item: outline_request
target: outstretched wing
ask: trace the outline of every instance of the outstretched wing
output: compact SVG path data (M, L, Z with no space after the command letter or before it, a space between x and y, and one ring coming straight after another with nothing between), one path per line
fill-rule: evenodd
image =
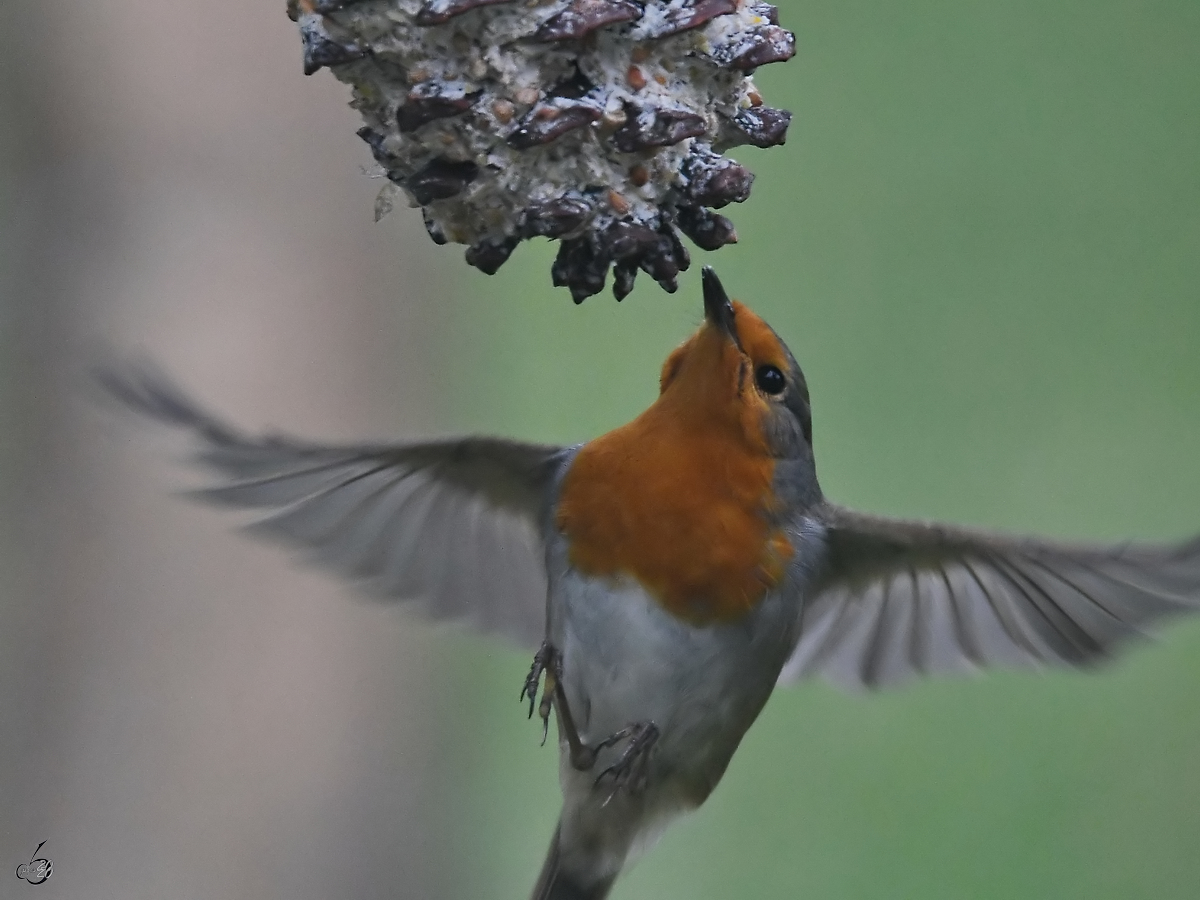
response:
M1200 608L1200 539L1175 547L1140 546L1088 547L1019 539L930 524L886 520L831 506L826 510L828 560L804 606L800 639L781 676L781 683L818 673L839 685L877 687L898 684L915 675L967 671L986 666L1086 665L1104 658L1159 618Z
M267 511L249 529L305 548L315 562L355 580L372 593L391 598L416 601L432 618L468 620L479 628L505 634L535 648L542 639L547 588L540 523L555 474L569 451L556 447L477 438L396 446L324 447L275 436L250 438L209 417L160 376L141 372L128 377L102 374L103 383L131 408L165 423L189 430L198 445L194 460L221 477L223 483L195 492L198 496L224 505Z

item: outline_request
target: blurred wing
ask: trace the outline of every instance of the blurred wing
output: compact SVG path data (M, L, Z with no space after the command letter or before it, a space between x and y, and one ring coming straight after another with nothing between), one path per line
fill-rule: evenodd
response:
M875 518L830 506L826 518L829 560L804 606L799 642L779 679L781 683L818 673L839 685L877 687L895 685L919 674L962 672L988 666L1086 665L1107 657L1125 640L1144 634L1143 629L1160 618L1200 608L1200 539L1178 547L1129 546L1105 547L1067 546L939 526Z
M269 511L249 529L307 548L314 562L358 581L371 592L391 598L417 601L434 619L466 619L479 628L506 634L534 648L542 641L547 587L540 519L556 472L566 455L562 448L477 438L400 446L322 447L279 437L249 438L212 419L159 376L141 374L130 378L101 375L106 386L130 407L160 421L189 430L199 445L194 459L223 478L225 483L195 492L198 496L225 505Z

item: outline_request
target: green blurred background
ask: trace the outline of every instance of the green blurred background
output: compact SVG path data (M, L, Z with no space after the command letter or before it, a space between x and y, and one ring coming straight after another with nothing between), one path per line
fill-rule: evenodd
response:
M761 313L790 345L810 381L821 483L829 497L870 511L1083 539L1172 539L1200 531L1200 3L1166 2L780 2L782 23L797 32L798 56L755 76L768 103L796 113L786 147L736 154L758 175L752 199L731 211L741 243L695 259L673 297L645 280L621 306L603 294L576 308L547 278L554 247L526 245L491 279L466 268L457 247L434 248L408 209L368 230L372 183L344 92L326 73L301 81L294 36L281 8L253 12L256 40L228 41L217 15L202 54L98 37L102 18L74 0L16 0L42 44L77 61L108 54L153 79L116 81L114 98L136 111L178 69L177 96L244 66L217 90L175 110L180 122L206 117L184 152L161 136L158 111L74 131L74 149L31 64L11 108L39 123L48 155L13 153L0 180L9 203L5 326L9 471L37 472L41 405L79 388L34 352L60 322L32 304L87 282L70 252L30 263L28 253L69 229L131 269L169 270L164 258L196 257L182 276L160 276L141 314L109 299L85 314L83 300L59 314L82 322L55 345L70 376L77 350L101 334L109 344L146 346L220 409L317 437L471 431L577 443L628 420L654 398L661 359L701 321L698 263L713 263L730 291ZM617 885L613 900L676 898L1196 898L1200 882L1200 623L1184 623L1098 673L998 674L855 697L809 683L774 696L705 808L681 823ZM213 653L239 676L215 695L202 668L157 712L189 747L219 726L243 726L227 756L163 748L159 786L193 785L186 802L147 798L127 842L161 840L137 858L162 871L131 880L106 848L115 897L526 897L558 814L556 759L515 699L529 658L481 637L432 632L396 611L349 603L326 581L232 540L219 546L268 599L229 585L210 623ZM166 592L154 581L139 624L181 585L209 584L226 567L197 542L224 527L209 514L163 503L144 526L157 537L113 560L97 622L124 606L139 568L174 552L183 573ZM101 767L81 776L65 750L44 767L41 746L12 736L2 748L12 804L0 816L4 852L43 840L41 798L71 770L82 793L122 749L80 730L79 748L105 747ZM4 613L11 715L31 723L34 673L67 671L69 651L39 664L27 637L38 615L11 589ZM124 127L148 158L171 157L156 183L173 199L181 164L196 186L164 214L145 166L121 163ZM278 712L288 687L255 688L276 669L263 648L275 643L319 695ZM220 877L206 859L168 853L186 839L219 855L250 845L258 880ZM165 36L193 27L188 12L122 0L125 27L153 19ZM200 229L226 196L280 210L269 245L265 215ZM43 495L34 490L10 512L8 557L32 567L26 516ZM105 229L145 206L156 238L113 246ZM331 746L263 799L249 787L295 768L290 756L321 738ZM100 792L86 809L94 843L100 823L126 824L124 799ZM174 613L134 646L112 639L122 659L196 625ZM99 183L136 200L79 206L77 190ZM216 245L244 248L263 268L222 270ZM76 523L55 546L86 556L94 536ZM88 141L107 140L116 182L95 166ZM249 643L227 645L256 607L266 609ZM260 281L271 284L271 314L241 298ZM113 521L103 493L83 518L102 531ZM179 821L215 795L211 828ZM43 894L67 886L71 868L59 859ZM66 805L52 823L59 836L83 814ZM87 452L60 463L87 484ZM108 433L108 455L147 454ZM31 229L21 224L47 196L56 200ZM189 239L169 252L155 243L183 228ZM64 715L101 702L77 690ZM108 84L78 61L76 83ZM108 701L144 713L117 685ZM204 595L188 600L190 617L214 604ZM8 116L7 147L25 139ZM89 415L64 400L62 420ZM276 716L264 732L258 703ZM59 517L78 523L74 500Z

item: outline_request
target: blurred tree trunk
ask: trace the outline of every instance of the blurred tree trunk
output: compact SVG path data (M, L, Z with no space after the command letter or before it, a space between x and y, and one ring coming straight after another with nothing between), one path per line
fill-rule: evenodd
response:
M296 35L281 3L162 4L156 0L15 0L6 6L0 70L0 320L3 345L2 415L3 533L0 537L0 872L1 895L17 890L12 870L43 840L56 869L38 897L225 898L436 897L447 893L438 790L435 711L420 706L432 652L411 619L383 605L354 601L331 581L291 565L286 555L235 536L228 519L168 495L183 478L133 424L101 409L88 369L108 357L148 352L202 399L248 427L275 426L320 438L396 437L437 426L440 411L418 406L426 398L431 294L416 262L428 241L411 215L377 227L370 220L372 192L346 91L326 75L303 79Z

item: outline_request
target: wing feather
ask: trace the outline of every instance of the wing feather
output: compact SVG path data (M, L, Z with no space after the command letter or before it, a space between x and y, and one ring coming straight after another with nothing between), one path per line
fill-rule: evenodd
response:
M829 506L824 517L829 560L806 599L797 645L780 678L781 683L818 673L841 685L875 687L901 683L919 674L964 673L986 666L1085 666L1103 660L1129 640L1142 636L1159 619L1200 609L1200 539L1176 546L1073 546L934 525L876 518Z
M476 626L508 635L531 647L541 642L546 595L545 552L541 528L553 482L571 452L562 448L481 438L392 446L327 447L278 436L251 438L208 416L158 374L144 371L127 376L102 375L102 380L113 393L138 412L190 432L195 445L194 460L223 481L192 494L219 505L263 511L247 528L302 548L312 562L352 579L373 595L416 602L434 619L465 619Z

